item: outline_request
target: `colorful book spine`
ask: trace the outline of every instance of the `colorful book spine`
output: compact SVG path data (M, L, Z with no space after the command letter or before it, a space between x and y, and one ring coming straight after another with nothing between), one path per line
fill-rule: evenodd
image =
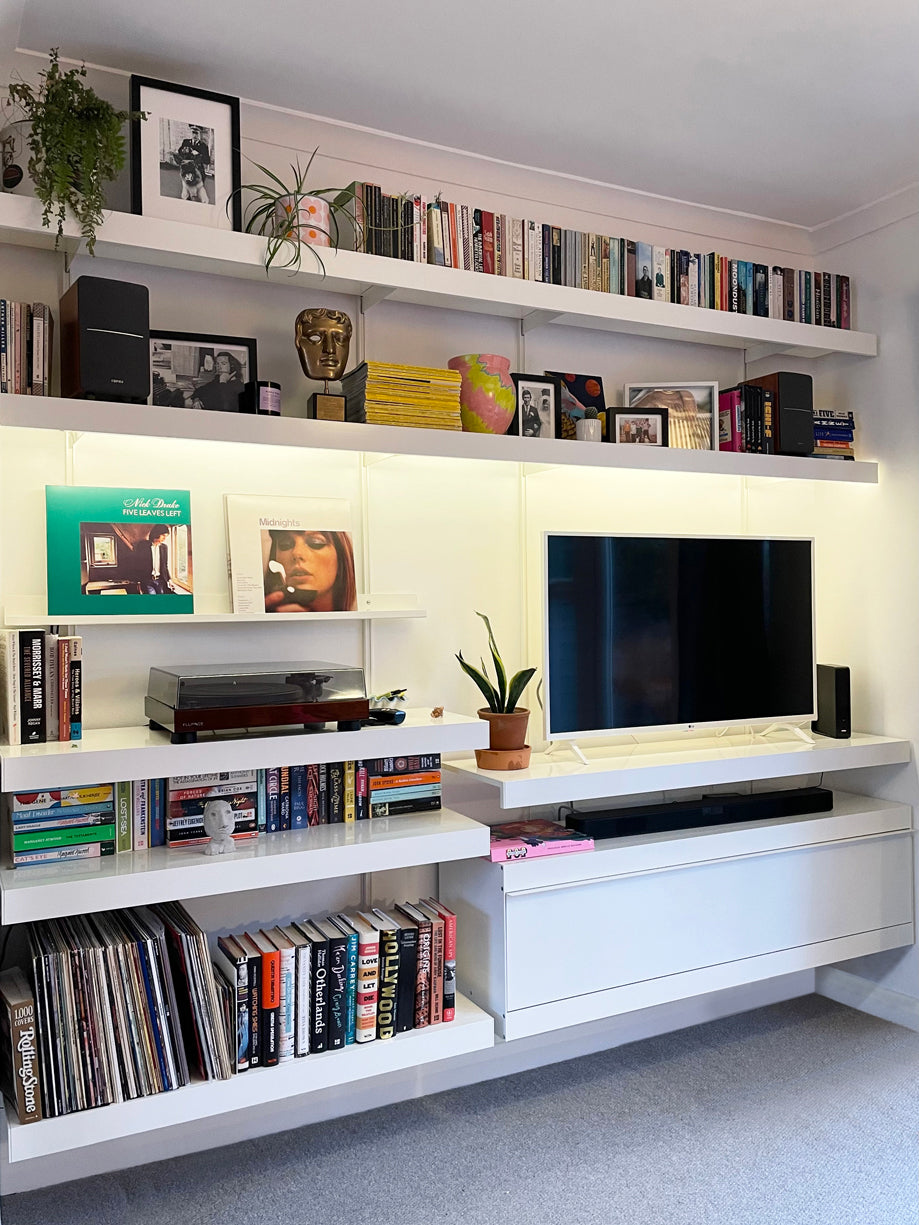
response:
M132 851L132 796L131 783L127 781L115 784L116 845L117 852Z
M343 818L346 823L354 823L356 815L355 799L356 800L355 764L353 760L346 760L343 764Z
M279 828L281 832L289 831L291 827L291 800L290 767L280 767L279 802Z
M5 630L0 633L0 700L0 730L6 743L10 745L19 745L21 741L20 682L19 666L19 634L17 630Z
M358 959L356 993L356 1041L358 1044L376 1040L376 1020L378 995L379 937L376 928L365 922L357 924L358 948Z
M21 739L23 744L45 742L45 697L43 661L44 653L44 633L40 630L24 629L19 631L20 700Z
M295 765L290 767L291 809L290 829L294 830L306 828L308 824L307 793L307 782L306 773L308 768L304 765Z
M398 933L394 927L380 928L379 941L379 981L377 1015L377 1039L386 1040L394 1037L397 1031L397 1011L399 960L399 946Z
M139 851L149 849L149 780L135 780L132 784L132 847L134 851Z

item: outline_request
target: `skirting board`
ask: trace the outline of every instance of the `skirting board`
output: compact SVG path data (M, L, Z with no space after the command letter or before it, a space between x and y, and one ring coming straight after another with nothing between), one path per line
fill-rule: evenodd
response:
M815 973L815 990L819 994L865 1013L919 1032L919 999L881 986L861 976L829 966L818 968Z
M242 1111L209 1119L206 1127L197 1122L58 1154L53 1161L38 1159L8 1165L4 1147L0 1187L5 1195L264 1136L287 1129L377 1108L597 1052L812 993L814 989L813 969L748 984L507 1043L499 1039L487 1050Z

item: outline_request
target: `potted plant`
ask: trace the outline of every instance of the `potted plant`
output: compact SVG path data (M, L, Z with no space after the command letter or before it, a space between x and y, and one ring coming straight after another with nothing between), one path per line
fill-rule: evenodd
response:
M525 744L529 710L517 707L517 702L536 671L533 667L520 670L508 681L505 666L498 650L488 616L480 612L475 612L485 623L496 679L494 684L489 677L484 659L480 670L465 661L460 650L456 657L462 669L474 682L485 697L487 705L477 711L478 717L489 723L489 750L476 750L477 764L484 769L523 769L529 764L530 747Z
M103 218L105 184L115 179L125 164L124 124L131 118L146 118L145 114L117 110L85 84L86 66L61 71L57 47L50 50L48 68L42 72L37 87L22 81L11 83L8 90L10 100L17 105L29 127L27 142L30 154L28 170L43 206L42 223L50 228L53 215L57 221L56 248L63 234L63 226L68 209L79 223L90 254L94 254L96 231Z
M307 187L307 178L318 148L310 156L304 168L298 160L290 166L291 177L288 183L260 163L252 163L267 181L242 184L238 191L250 194L243 221L245 231L268 238L265 257L266 274L273 265L296 273L300 268L304 244L309 248L324 274L325 267L318 248L327 247L337 248L344 226L355 228L359 239L360 227L357 218L358 199L352 188Z

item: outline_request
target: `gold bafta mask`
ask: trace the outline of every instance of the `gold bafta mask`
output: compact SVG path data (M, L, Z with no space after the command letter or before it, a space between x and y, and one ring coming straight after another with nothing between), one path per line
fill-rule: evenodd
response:
M348 315L342 311L325 308L310 308L302 311L296 319L295 332L295 341L304 374L311 379L323 381L327 386L328 382L340 380L347 365L352 330L352 322Z

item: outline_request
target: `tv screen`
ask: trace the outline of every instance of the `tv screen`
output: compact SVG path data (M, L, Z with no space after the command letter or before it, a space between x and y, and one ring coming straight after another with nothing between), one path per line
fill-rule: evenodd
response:
M697 538L609 535L546 534L546 734L549 739L663 728L797 720L815 715L811 539Z

